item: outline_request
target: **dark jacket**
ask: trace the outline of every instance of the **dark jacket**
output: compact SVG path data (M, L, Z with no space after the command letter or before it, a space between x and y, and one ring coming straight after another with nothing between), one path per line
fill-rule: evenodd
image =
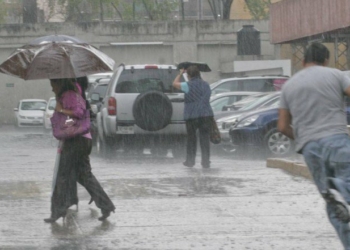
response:
M211 90L208 83L198 77L193 77L188 83L189 88L189 92L185 95L185 99L184 118L185 120L203 117L213 116L213 112L209 102L211 94Z

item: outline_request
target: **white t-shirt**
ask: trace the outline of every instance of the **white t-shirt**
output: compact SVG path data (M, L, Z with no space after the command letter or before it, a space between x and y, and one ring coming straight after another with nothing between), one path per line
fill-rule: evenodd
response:
M332 135L337 134L348 133L347 126L347 120L344 102L344 90L350 87L350 77L345 73L336 69L320 66L310 66L298 72L285 83L282 89L280 104L280 108L289 110L292 116L292 122L293 132L296 144L296 151L299 152L309 141L316 140Z

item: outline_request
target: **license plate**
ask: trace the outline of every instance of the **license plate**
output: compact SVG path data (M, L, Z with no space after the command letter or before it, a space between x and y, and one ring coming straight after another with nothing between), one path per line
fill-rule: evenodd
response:
M40 124L41 122L38 120L33 120L32 123L36 124Z
M134 134L134 126L118 126L118 128L117 133L120 134Z

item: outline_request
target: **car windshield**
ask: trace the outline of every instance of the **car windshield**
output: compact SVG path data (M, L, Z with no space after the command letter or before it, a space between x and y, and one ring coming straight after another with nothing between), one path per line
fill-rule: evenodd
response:
M102 84L104 85L99 85L94 89L93 93L98 93L100 97L101 98L105 96L106 94L106 93L108 86L107 84Z
M222 111L222 108L229 103L228 102L229 97L221 97L223 98L219 98L211 102L210 104L212 108L213 112Z
M240 108L249 104L256 101L257 100L268 94L265 93L261 93L263 94L248 96L245 98L241 100L234 103L235 108L236 107L239 107Z
M251 91L262 92L279 91L284 83L287 79L282 79L276 78L278 79L270 78L257 78L249 79L251 78L243 79L238 78L236 79L230 79L222 80L211 85L212 93L212 94L216 94L225 92L236 91Z
M48 110L54 110L56 106L56 100L54 99L52 99L49 101Z
M215 96L211 97L210 106L211 104L212 109L214 112L218 112L228 110L224 108L226 107L224 106L229 106L238 101L238 100L242 100L248 97L250 95L242 95L236 94L238 95L230 95L221 97L217 97Z
M134 69L132 70L124 70L119 78L116 88L116 93L142 93L149 90L157 90L166 93L180 92L182 91L173 88L172 85L173 81L177 75L178 71L174 69ZM182 75L180 81L185 81Z
M266 95L268 96L264 96L257 99L249 103L241 108L240 110L245 111L243 110L248 110L257 108L261 106L266 102L268 102L271 98L271 100L275 100L276 95Z
M41 110L42 108L46 108L46 102L27 101L26 102L22 102L20 109L23 110Z

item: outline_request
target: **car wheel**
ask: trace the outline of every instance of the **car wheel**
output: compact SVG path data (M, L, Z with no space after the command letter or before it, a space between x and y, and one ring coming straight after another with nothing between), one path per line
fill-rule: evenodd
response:
M111 153L114 147L114 145L111 141L110 139L106 138L107 137L102 138L99 136L97 136L96 141L96 143L95 148L96 146L96 151L97 155L101 156L105 156L110 153Z
M275 128L273 129L272 129L266 134L265 139L265 145L267 153L270 156L274 156L278 157L283 156L287 156L292 153L294 146L293 148L293 143L291 139L284 135Z
M20 128L20 124L18 120L19 119L16 119L15 124L15 128L18 129Z
M133 115L135 119L135 123L141 128L148 131L157 131L166 127L170 123L173 111L172 105L170 99L163 93L159 91L148 91L139 95L136 99L133 106Z
M186 138L184 138L179 140L174 143L173 144L172 149L171 147L173 158L180 159L181 159L185 158L186 152Z
M96 140L96 144L95 145L97 154L99 154L100 155L102 151L101 146L102 148L101 143L102 145L102 141L100 137L101 136L97 136Z

